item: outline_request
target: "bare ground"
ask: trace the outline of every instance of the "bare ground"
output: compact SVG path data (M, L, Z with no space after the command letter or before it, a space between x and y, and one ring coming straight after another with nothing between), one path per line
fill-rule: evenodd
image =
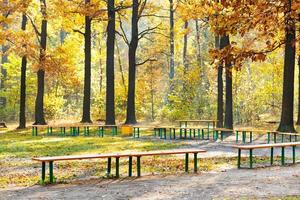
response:
M242 198L257 199L268 199L272 197L276 199L286 196L294 196L300 194L300 164L294 166L263 168L248 170L244 169L240 170L236 169L231 169L206 173L201 173L196 175L192 174L188 174L176 176L169 176L165 177L159 176L145 176L139 179L129 178L114 180L104 180L94 179L86 181L84 180L75 182L71 184L62 184L50 186L36 186L25 188L17 188L0 192L0 199L110 199L189 199L238 199Z
M236 169L236 166L229 165L215 171L186 174L181 173L173 176L147 175L140 178L106 179L98 179L100 178L75 180L68 184L60 184L49 186L41 186L37 185L30 187L24 187L20 188L14 187L0 190L0 200L5 199L88 199L172 199L253 199L277 199L288 196L295 196L300 195L300 164L283 166L278 166L253 169ZM232 142L201 142L191 141L191 147L195 147L207 149L207 153L199 157L211 157L236 156L236 150L232 149ZM269 155L269 150L258 150L253 153L260 156ZM291 154L290 149L286 149L286 156L290 158ZM276 149L275 155L280 155L280 149ZM300 155L300 150L298 147L296 155ZM249 155L246 151L244 156Z

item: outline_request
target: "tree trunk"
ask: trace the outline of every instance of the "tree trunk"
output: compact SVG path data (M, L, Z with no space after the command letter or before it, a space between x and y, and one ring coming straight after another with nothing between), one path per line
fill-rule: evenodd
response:
M285 13L286 18L285 19L285 38L286 42L285 45L284 66L283 89L282 106L281 119L280 124L277 131L286 132L295 132L293 117L294 99L294 84L295 56L296 50L294 42L295 40L295 21L291 18L290 14L291 10L292 0L289 0L286 6L289 9L287 13Z
M217 118L218 122L217 123L217 127L221 128L222 126L223 128L223 120L224 111L223 106L224 108L223 91L223 67L220 63L218 67L217 84L218 91L217 98ZM219 36L215 36L215 48L217 49L221 48L220 43L220 38ZM222 48L224 48L223 46Z
M170 64L170 71L169 78L172 80L174 78L175 72L175 52L174 35L174 5L173 0L169 0L170 4L170 8L169 13L170 11Z
M137 0L133 0L132 8L132 12L131 33L131 40L129 46L129 50L128 54L129 58L129 67L128 82L128 86L127 107L127 112L125 124L135 124L137 123L136 119L135 106L135 91L136 71L136 52L138 44L138 19L139 1Z
M18 129L21 129L26 128L26 116L25 112L26 108L26 74L27 62L27 58L25 54L22 58L21 70L21 74L20 91L20 105L19 120L19 124ZM22 21L21 28L24 32L26 30L27 18L25 14L22 15ZM25 46L24 46L25 48L27 47Z
M299 125L300 125L300 54L298 57L298 70L299 68L298 77L298 113L297 120L296 124ZM300 22L300 13L298 16L298 22ZM300 34L300 28L298 31L298 34Z
M84 123L92 123L91 117L90 116L91 88L91 19L89 16L85 16L85 31L84 35L85 43L85 47L84 51L85 53L85 57L84 84L84 89L83 108L83 113L81 122ZM85 0L85 4L88 5L90 2L90 0Z
M201 67L199 66L203 67L202 64L203 66L201 54L201 49L200 34L200 29L198 20L196 18L195 22L196 30L196 36L197 52L197 58L198 66ZM204 71L202 69L201 71L201 77L205 76L204 75Z
M114 0L108 0L107 4L108 12L108 16L107 37L107 48L106 53L107 51L106 64L106 122L105 120L106 125L115 125L115 106L114 75L114 61L115 39L115 15Z
M67 37L67 32L62 29L60 31L60 42L62 46L65 41L66 35Z
M123 68L122 62L120 49L118 43L119 42L116 42L117 56L118 57L119 69L121 74L122 84L123 85L125 94L127 93L127 90L125 80Z
M185 70L186 72L188 68L187 52L188 40L188 35L186 32L184 35L183 51L183 63ZM187 30L188 28L188 21L185 21L184 25L184 29Z
M232 66L230 62L226 59L225 62L225 66L226 84L225 105L225 118L224 127L230 129L234 128L233 127L233 113L232 86ZM231 44L230 43L229 36L227 35L221 37L220 46L222 49Z
M46 16L47 18L46 9L46 0L40 0L41 6L41 12L43 17L42 21L41 30L40 42L41 40L40 47L41 45L39 65L40 63L39 69L37 72L37 84L38 86L36 99L35 106L35 125L42 125L46 124L46 122L44 116L44 90L45 64L46 55L47 37L47 21Z
M298 75L298 113L297 120L296 124L299 125L300 125L300 54L298 57L298 66L299 70Z
M2 47L2 53L0 69L0 89L4 88L4 81L6 77L7 73L5 67L4 69L3 65L8 62L8 57L6 53L9 48L10 47L4 44ZM9 26L5 23L3 23L3 28L5 31L8 27ZM8 0L3 0L3 4L6 5L8 4ZM7 13L3 13L4 18L5 17Z

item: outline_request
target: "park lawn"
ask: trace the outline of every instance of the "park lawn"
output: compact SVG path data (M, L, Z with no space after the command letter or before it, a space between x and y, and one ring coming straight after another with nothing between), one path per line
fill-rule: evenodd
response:
M9 130L0 132L0 187L3 188L11 186L30 186L39 183L40 177L40 163L31 160L32 157L47 156L72 155L99 153L134 151L145 151L171 149L177 148L188 147L189 143L182 141L167 141L149 138L145 139L134 139L130 137L111 137L107 136L102 138L96 136L86 137L81 136L77 137L42 136L34 137L31 136L31 130L28 129L24 131ZM54 172L58 182L68 182L76 178L95 177L105 177L106 163L105 159L97 160L69 161L56 162ZM180 173L184 173L184 161L183 157L175 156L158 156L154 157L148 157L142 158L142 175L154 173L163 174ZM205 171L212 170L214 166L232 163L233 159L225 158L221 160L211 158L204 162L199 162L199 171ZM120 176L127 177L127 159L120 159ZM136 172L135 159L133 169ZM190 165L192 169L192 158ZM152 134L148 132L146 135Z
M0 188L5 188L11 186L31 186L39 183L41 163L30 160L33 157L48 156L71 155L133 151L143 151L160 150L187 147L192 144L188 141L174 141L155 139L149 136L152 132L143 132L143 136L148 135L144 138L136 139L129 137L112 137L108 136L101 138L96 136L86 137L81 136L77 137L67 137L51 136L45 137L41 136L35 137L31 137L31 130L22 131L10 130L0 133ZM62 183L67 183L73 180L89 178L108 178L105 176L106 166L106 159L97 159L95 160L69 161L55 162L54 175L58 182ZM184 171L184 161L183 156L159 156L142 158L142 175L155 174L163 175L174 174L182 174ZM199 167L199 172L208 171L223 168L232 168L236 167L236 157L214 157L210 158L201 158L198 163ZM120 173L121 177L127 177L128 162L127 159L120 159ZM255 157L254 164L267 163L269 158L261 157ZM136 159L133 162L133 172L136 173ZM190 158L190 171L193 171L193 162ZM242 158L243 163L247 164L247 158ZM273 159L279 163L280 156ZM112 173L114 174L114 159Z

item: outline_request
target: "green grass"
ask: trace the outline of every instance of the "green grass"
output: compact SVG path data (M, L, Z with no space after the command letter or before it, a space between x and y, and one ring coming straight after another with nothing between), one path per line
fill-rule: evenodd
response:
M34 137L31 136L31 130L20 131L12 130L3 131L3 129L0 134L0 187L6 187L10 185L26 186L35 184L39 182L40 170L40 163L31 161L31 157L68 155L74 155L98 153L120 152L127 151L145 151L171 149L185 146L185 142L174 142L151 139L134 139L130 137L112 137L106 136L102 138L94 136L88 137L78 136L80 137L66 137L50 136L46 137L42 136ZM59 162L55 163L55 175L57 175L60 181L69 180L75 177L87 175L98 176L105 176L106 160L89 160L87 161ZM126 173L127 167L125 167L127 161L122 159L121 160L121 174ZM148 162L148 158L143 160L143 163ZM152 167L156 167L154 163ZM147 135L152 134L148 132ZM147 173L147 166L145 169Z

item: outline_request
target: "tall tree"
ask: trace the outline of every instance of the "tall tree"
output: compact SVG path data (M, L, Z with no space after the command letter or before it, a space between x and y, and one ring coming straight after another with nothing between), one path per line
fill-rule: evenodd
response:
M223 91L223 67L220 63L218 66L217 84L218 91L217 96L217 127L223 127L223 117L224 113L223 106L224 108ZM220 38L217 34L215 37L215 48L218 49L220 48Z
M47 11L46 0L40 0L41 11L42 17L41 31L40 36L40 53L39 68L37 72L37 94L35 104L35 124L43 125L47 123L46 122L44 116L44 90L45 82L44 84L45 72L46 51L47 43Z
M114 125L115 123L115 96L114 75L114 65L115 43L115 9L114 0L108 0L107 3L108 16L107 35L107 42L106 55L107 53L106 62L106 119L105 123L108 125Z
M300 125L300 53L298 56L298 71L299 69L298 74L298 111L297 120L296 124L299 125ZM300 14L298 14L298 23L300 23ZM298 34L300 34L300 27L298 30Z
M295 62L295 56L296 50L294 40L295 42L296 35L295 22L291 15L292 7L292 0L288 0L285 6L286 7L285 16L285 38L284 61L284 66L283 87L282 106L281 113L281 117L280 124L277 131L286 132L295 132L293 117L294 99L294 84Z
M138 30L139 10L139 0L132 0L132 8L131 29L131 40L129 44L129 50L128 54L129 64L128 85L127 105L127 109L126 118L125 124L135 124L137 123L136 119L135 106L135 95L136 67L136 53L138 45L139 35Z
M27 62L27 58L25 54L22 58L21 68L21 72L20 91L20 104L19 121L19 125L18 127L19 129L26 128L26 116L25 112L26 108L26 74ZM23 12L22 19L21 29L24 31L26 30L27 20L26 14L24 13ZM25 48L27 47L25 46L24 46Z
M175 72L175 52L174 35L174 14L175 10L174 9L174 4L173 0L169 0L170 6L169 10L170 18L170 51L170 60L169 65L170 63L169 69L170 67L170 72L169 76L171 80L174 78Z
M230 129L234 128L233 127L233 102L232 93L232 66L231 61L227 58L225 58L225 77L226 86L225 84L226 89L225 98L225 118L224 127ZM221 49L226 47L230 45L230 43L229 36L227 35L223 36L222 35L220 42L220 47Z
M187 31L188 27L188 21L185 21L184 23L184 27L185 31L186 31L184 35L183 46L183 64L186 71L188 68L188 62L187 55L188 39L188 35Z
M85 47L84 50L85 55L84 68L84 88L83 107L82 119L81 122L84 123L92 123L92 121L90 115L91 92L91 22L92 20L90 16L86 15L85 18L85 23L84 42ZM90 0L85 0L86 7L87 6L89 6L90 2Z

